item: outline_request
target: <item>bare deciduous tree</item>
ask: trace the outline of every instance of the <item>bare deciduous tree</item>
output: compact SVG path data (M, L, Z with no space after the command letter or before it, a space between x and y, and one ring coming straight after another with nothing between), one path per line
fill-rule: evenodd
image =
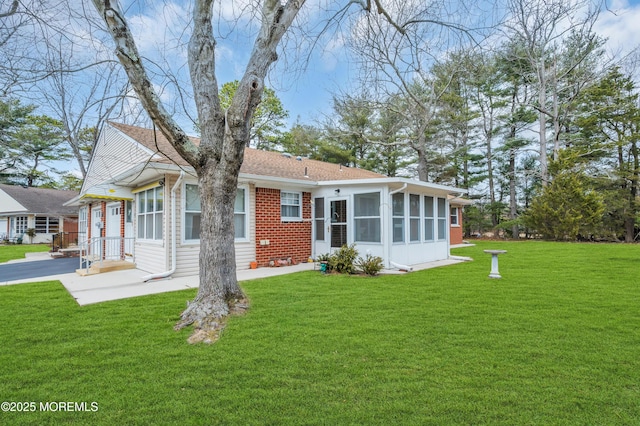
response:
M282 40L305 4L305 0L268 0L252 3L248 7L255 15L259 25L245 70L229 107L222 109L218 93L216 50L217 42L212 21L214 0L197 0L193 2L191 35L188 45L188 63L196 110L201 131L201 141L199 147L193 144L183 129L166 110L155 90L124 14L115 1L107 0L93 0L94 4L107 26L116 44L116 54L123 66L135 91L154 124L167 138L175 149L195 170L198 176L202 214L202 224L200 244L200 284L197 296L188 306L175 328L181 328L191 324L205 330L214 330L220 327L221 320L229 313L229 301L244 298L236 277L233 222L233 210L239 171L250 134L250 123L264 89L264 82L269 70L278 59L277 51ZM391 6L384 7L380 1L362 1L354 0L337 5L337 15L344 16L351 6L356 6L367 16L384 16L400 34L407 32L410 27L427 22L413 19L393 20L391 10L403 2L392 2Z
M511 18L505 25L508 36L523 48L517 51L523 54L523 58L513 58L516 60L525 59L533 70L537 84L537 102L535 106L539 114L539 152L540 174L544 186L548 181L548 148L547 127L550 119L553 127L554 151L557 156L560 127L560 114L558 100L560 87L559 83L588 57L599 44L594 41L580 45L580 52L574 52L569 63L565 63L561 66L562 47L566 40L573 34L580 38L591 37L593 27L599 15L599 8L593 0L581 0L575 1L553 0L542 2L526 0L509 0L507 5Z

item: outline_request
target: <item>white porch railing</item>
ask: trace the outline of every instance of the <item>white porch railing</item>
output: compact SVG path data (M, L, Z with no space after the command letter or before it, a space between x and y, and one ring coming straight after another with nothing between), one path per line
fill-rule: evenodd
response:
M125 260L134 261L135 256L134 249L134 237L94 237L79 243L80 261L80 265L79 269L86 269L87 273L92 264L98 263L101 267L104 261L109 260Z

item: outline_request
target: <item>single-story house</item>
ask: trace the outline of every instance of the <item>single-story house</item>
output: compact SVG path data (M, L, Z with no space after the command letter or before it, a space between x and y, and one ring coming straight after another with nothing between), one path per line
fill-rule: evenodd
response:
M346 244L355 243L362 256L368 253L382 257L386 267L410 265L449 258L451 207L448 197L461 195L464 191L456 188L403 178L391 178L369 171L278 153L246 148L244 162L240 171L235 210L235 249L238 269L247 269L253 261L262 267L285 259L300 263L332 251ZM195 172L176 152L161 133L154 130L110 122L100 132L81 192L69 205L79 206L79 229L90 238L118 239L119 243L101 245L117 252L103 256L135 261L136 267L154 274L172 270L174 277L198 274L200 203ZM459 207L454 211L460 224Z
M47 243L52 241L52 235L62 232L77 232L78 214L77 208L63 205L78 195L78 191L70 191L0 184L0 239L14 239L22 237L24 243ZM28 229L35 229L35 237L31 238L26 235Z

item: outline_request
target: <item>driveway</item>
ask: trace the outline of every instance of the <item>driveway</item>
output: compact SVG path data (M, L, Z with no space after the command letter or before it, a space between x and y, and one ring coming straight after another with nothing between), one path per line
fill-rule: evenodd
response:
M79 266L79 262L78 258L59 258L54 259L31 261L26 261L11 263L0 264L0 283L11 281L45 277L55 275L73 273Z

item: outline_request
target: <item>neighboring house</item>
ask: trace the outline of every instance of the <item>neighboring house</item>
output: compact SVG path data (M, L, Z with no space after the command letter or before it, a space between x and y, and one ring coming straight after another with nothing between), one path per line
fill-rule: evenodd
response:
M450 236L449 240L451 245L456 245L463 244L464 231L463 230L463 208L474 203L470 200L453 196L449 196L450 214Z
M23 237L23 243L40 243L51 242L53 234L61 232L77 232L78 212L77 208L65 206L63 205L78 195L77 191L64 191L60 190L0 184L0 236L12 239ZM35 229L35 236L31 239L25 235L28 229Z
M254 261L263 267L283 259L301 262L336 249L345 244L355 243L362 256L368 253L382 257L386 266L415 264L448 258L449 254L450 207L448 196L460 196L464 190L402 178L389 178L373 172L277 153L247 148L240 172L235 209L235 249L238 269L245 269ZM115 258L134 260L138 268L154 274L172 270L175 276L198 274L200 203L195 173L175 151L159 131L109 122L102 128L80 195L67 204L79 207L79 230L91 238L114 239L121 242L113 244L102 243L101 247L115 247ZM114 253L104 253L104 257L114 257Z

